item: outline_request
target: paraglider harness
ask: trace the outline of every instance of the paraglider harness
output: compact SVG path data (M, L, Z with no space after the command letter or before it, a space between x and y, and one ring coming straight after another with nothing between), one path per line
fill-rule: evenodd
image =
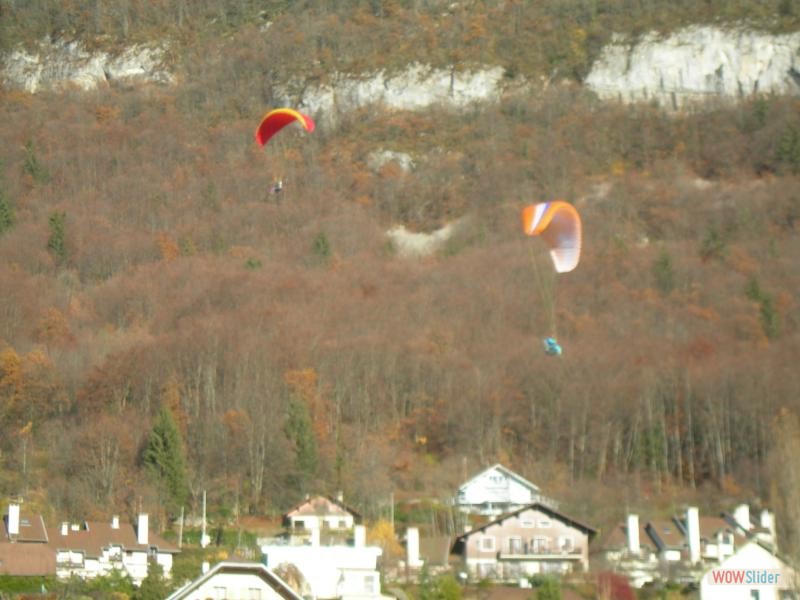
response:
M553 356L560 356L562 353L562 348L554 337L547 337L542 340L544 350L546 354Z

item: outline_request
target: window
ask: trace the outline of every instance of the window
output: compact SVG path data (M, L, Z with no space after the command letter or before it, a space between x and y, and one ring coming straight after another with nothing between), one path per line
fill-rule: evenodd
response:
M224 587L214 587L214 599L217 600L226 600L227 596L227 589Z
M248 591L248 597L247 595L248 600L261 600L262 596L261 595L261 590L258 588L249 588Z
M479 539L479 549L482 551L490 552L495 550L495 538L490 536L484 536Z
M532 518L528 517L526 517L521 519L521 527L526 528L531 528L535 527L535 522Z
M363 581L363 592L367 594L372 594L376 591L375 588L375 575L365 575Z
M532 549L533 553L547 553L549 549L549 539L545 537L535 537L532 541Z
M509 538L508 542L509 550L509 554L522 554L522 538L515 536Z
M491 578L496 576L496 566L492 564L484 563L479 563L477 566L478 577L482 579L487 578Z
M541 518L540 520L539 518L538 526L541 528L550 528L552 524L550 520L546 518Z
M547 561L542 564L542 573L563 573L567 571L566 565L560 562L555 562Z
M559 548L562 552L570 552L574 550L574 542L572 536L560 536L558 540Z

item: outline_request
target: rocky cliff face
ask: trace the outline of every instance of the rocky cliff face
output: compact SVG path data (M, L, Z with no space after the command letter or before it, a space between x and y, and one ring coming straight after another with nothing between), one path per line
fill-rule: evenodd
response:
M603 99L617 99L625 102L654 101L667 108L678 109L709 98L735 100L757 93L800 94L800 32L783 35L773 35L741 30L726 30L710 27L691 27L664 38L654 33L649 34L632 44L620 36L604 49L584 82Z
M331 84L304 89L302 95L296 98L287 98L288 103L296 105L312 114L320 113L332 118L337 114L370 105L379 104L391 109L415 110L434 105L461 108L474 102L497 101L502 93L503 68L491 67L462 72L430 68L424 65L414 64L401 72L389 76L381 70L368 76L354 77L339 73L333 77Z
M735 100L755 93L800 94L800 32L782 35L694 26L665 37L652 33L632 42L618 36L603 51L583 83L602 98L626 101L655 101L668 108L679 109L694 101L718 98ZM381 104L391 109L417 110L434 104L458 108L477 102L496 102L506 90L502 67L488 66L468 71L436 69L414 63L402 72L390 74L381 71L365 76L334 74L329 84L319 86L287 85L283 101L329 120L342 112L374 104ZM134 46L116 57L104 52L87 52L77 44L41 44L36 54L17 50L6 56L1 74L6 85L34 92L72 85L88 90L113 80L132 79L170 83L175 77L163 68L163 51L153 47ZM288 93L289 86L304 90L299 95Z
M117 55L101 52L88 52L79 43L42 43L36 52L31 53L23 50L15 50L5 57L0 75L5 85L33 93L72 86L85 90L89 90L116 80L133 80L171 83L174 77L162 67L164 51L157 47L134 46Z

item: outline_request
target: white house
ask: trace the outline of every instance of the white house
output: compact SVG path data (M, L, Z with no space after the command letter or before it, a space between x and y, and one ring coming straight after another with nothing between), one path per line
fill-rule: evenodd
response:
M750 523L746 505L740 505L735 512L736 518L723 512L720 516L701 516L697 507L688 507L684 514L667 519L653 519L641 522L636 514L628 515L626 523L614 526L593 551L606 568L627 575L635 587L640 587L648 582L661 581L697 582L709 567L718 565L732 556L751 539L759 541L767 547L772 547L762 539L774 543L774 525L770 532L771 513L763 510L762 515L765 526L757 527Z
M201 576L185 585L170 595L166 600L220 600L231 599L254 600L304 600L289 585L264 565L259 563L230 561L224 561L217 564Z
M496 464L476 475L459 487L453 503L463 512L492 516L514 511L537 502L555 507L555 503L540 494L540 490L537 486L500 464Z
M339 598L343 600L362 600L387 598L380 593L380 574L377 568L377 562L382 553L381 547L365 546L365 526L355 526L354 545L337 545L323 546L319 544L319 530L312 530L311 545L287 544L264 544L261 548L264 562L271 570L280 570L292 564L302 575L314 600Z
M345 530L352 529L356 522L360 519L360 515L345 505L341 496L334 499L327 496L318 495L307 498L291 509L283 517L284 525L293 531L300 530L310 531L314 529L325 530Z
M777 539L776 535L774 514L765 509L761 509L756 522L751 517L751 512L748 504L740 504L734 508L733 514L723 513L722 518L726 520L730 525L734 527L735 531L751 539L755 539L763 543L767 546L777 549Z
M785 600L798 598L798 586L800 582L795 571L788 566L781 558L755 540L751 540L737 550L734 555L705 571L700 581L700 600Z
M129 575L137 586L147 575L150 562L155 562L161 566L165 577L171 577L173 557L179 550L171 544L149 532L148 514L139 514L136 527L131 524L121 524L117 516L112 517L110 522L85 522L78 524L62 523L60 527L48 530L49 544L55 552L56 574L58 578L69 578L72 574L86 579L109 574L114 569L120 570Z

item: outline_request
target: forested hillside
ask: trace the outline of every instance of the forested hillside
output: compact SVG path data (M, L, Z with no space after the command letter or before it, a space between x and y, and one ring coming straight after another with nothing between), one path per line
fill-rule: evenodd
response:
M214 514L278 514L306 493L343 491L349 502L374 519L394 498L447 498L464 479L488 463L503 462L561 501L567 512L599 526L645 503L667 511L689 500L716 511L733 501L757 500L776 508L782 532L793 542L800 481L795 459L800 430L800 308L800 99L768 96L670 117L655 107L603 104L580 87L580 79L611 32L674 28L690 22L751 20L755 27L796 30L800 17L794 2L650 2L561 0L549 2L183 2L18 2L2 0L2 47L62 36L111 48L142 40L168 41L176 86L114 85L100 91L29 94L0 88L0 496L19 496L54 519L149 511L163 525L183 507L196 512L204 489ZM276 101L272 89L292 76L318 82L332 72L399 67L415 61L436 65L500 64L510 77L545 78L551 85L460 111L385 112L373 106L310 133L287 129L264 149L253 142L253 129ZM571 273L538 282L535 265L547 262L546 248L521 232L519 213L525 203L567 198L582 214L585 236L581 264ZM442 252L421 259L400 257L384 233L397 223L423 233L459 219L464 223ZM542 285L553 285L562 358L546 357L539 340L550 333ZM416 163L410 172L393 163L370 169L368 155L378 150L406 151ZM278 176L286 183L282 194L267 193Z

